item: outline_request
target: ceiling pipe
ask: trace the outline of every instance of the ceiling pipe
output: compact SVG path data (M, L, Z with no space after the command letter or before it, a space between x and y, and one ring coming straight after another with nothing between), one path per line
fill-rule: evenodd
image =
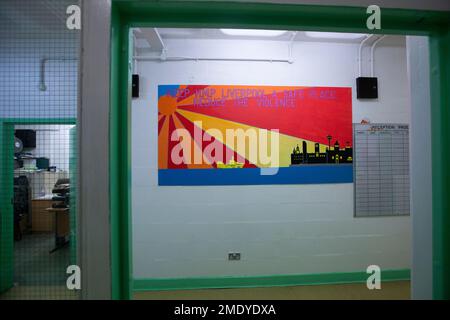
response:
M154 28L154 31L158 40L160 45L161 45L162 49L160 50L163 52L167 51L166 45L165 44L157 29L158 28Z
M156 56L136 56L132 59L152 61L237 61L260 62L273 62L292 63L290 59L278 59L256 58L210 58L179 56L174 57L167 56L163 58Z
M165 51L166 47L164 42L157 29L158 28L134 28L134 33L138 39L145 39L153 50L156 51Z
M380 37L372 44L371 49L370 62L371 60L371 77L374 77L374 51L377 44L382 40L388 36L384 35Z
M367 35L360 43L358 53L358 57L359 69L358 76L361 77L362 75L362 49L366 41L367 41L373 37L373 34L369 35Z
M289 63L294 63L293 54L293 47L295 39L297 35L297 31L294 31L291 36L290 41L288 46L289 54Z
M292 34L288 44L288 59L279 59L257 58L212 58L200 57L178 56L167 56L167 49L162 39L159 35L158 31L155 29L156 33L161 40L163 48L159 57L155 56L138 56L136 55L132 57L136 61L142 60L153 61L216 61L235 61L258 62L272 62L287 63L291 64L294 62L293 55L293 45L298 31L294 31Z
M133 47L133 56L136 56L136 44L137 40L135 32L133 32L133 42L134 40ZM133 74L137 74L138 67L137 64L137 59L133 59Z
M158 28L154 28L154 31L156 35L160 45L161 45L161 55L160 53L161 60L166 60L167 56L167 48L164 42L157 29Z

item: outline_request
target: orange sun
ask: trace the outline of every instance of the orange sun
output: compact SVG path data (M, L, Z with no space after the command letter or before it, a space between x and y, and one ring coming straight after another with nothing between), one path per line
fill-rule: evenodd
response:
M177 99L178 98L167 95L160 97L158 103L158 109L161 114L167 116L171 115L176 111L177 107Z

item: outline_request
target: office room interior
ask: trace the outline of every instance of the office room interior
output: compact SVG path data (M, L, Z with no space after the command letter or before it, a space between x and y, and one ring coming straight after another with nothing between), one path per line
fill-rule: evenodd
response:
M96 299L167 300L382 300L447 299L447 237L446 158L448 111L443 107L448 100L448 63L443 57L447 47L450 8L437 0L433 4L381 5L386 21L380 31L367 29L366 1L325 1L322 7L306 1L198 2L114 0L5 0L0 3L0 87L0 300L73 300ZM312 23L304 12L316 18L328 13L331 22ZM79 11L82 17L81 28L70 18ZM297 12L304 21L290 16L288 11ZM339 25L338 18L344 16L350 20ZM218 21L212 21L208 13L217 15ZM179 15L172 12L179 5Z
M66 280L65 268L73 262L75 253L70 244L71 232L75 227L71 224L70 203L70 177L75 174L74 161L74 125L41 125L22 124L14 126L14 178L13 183L14 193L13 200L14 222L14 287L6 296L32 296L36 286L47 285L53 286L60 285ZM64 290L60 290L58 294L64 295Z

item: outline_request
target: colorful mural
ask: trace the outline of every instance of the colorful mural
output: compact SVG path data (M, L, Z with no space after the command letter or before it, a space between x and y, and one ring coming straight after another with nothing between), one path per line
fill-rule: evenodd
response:
M246 86L224 85L159 85L158 90L158 153L159 185L261 184L308 183L335 183L352 181L352 121L351 88L337 87Z

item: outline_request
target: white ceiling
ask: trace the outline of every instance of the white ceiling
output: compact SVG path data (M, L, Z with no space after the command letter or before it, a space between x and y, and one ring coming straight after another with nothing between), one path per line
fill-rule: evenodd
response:
M279 41L289 41L293 40L297 42L326 42L349 43L359 43L365 38L352 39L344 38L346 39L336 38L329 39L321 38L313 38L308 36L302 31L295 32L289 31L279 36L272 37L256 36L232 36L225 34L219 29L198 29L176 28L156 28L162 41L193 39L191 40L245 40L249 41L256 40ZM149 50L153 47L160 48L159 44L156 43L152 45L153 38L150 39L145 37L144 29L140 29L135 33L136 37L136 49L142 49ZM404 44L405 36L390 36L383 41L383 45L393 45Z
M225 34L219 29L196 29L174 28L158 28L157 30L163 39L224 39L257 40L271 40L276 41L291 40L294 33L293 31L289 31L279 36L270 37L260 36L232 36ZM324 41L319 39L313 39L305 35L305 32L296 32L295 41ZM332 41L343 42L359 42L360 40L338 39Z

